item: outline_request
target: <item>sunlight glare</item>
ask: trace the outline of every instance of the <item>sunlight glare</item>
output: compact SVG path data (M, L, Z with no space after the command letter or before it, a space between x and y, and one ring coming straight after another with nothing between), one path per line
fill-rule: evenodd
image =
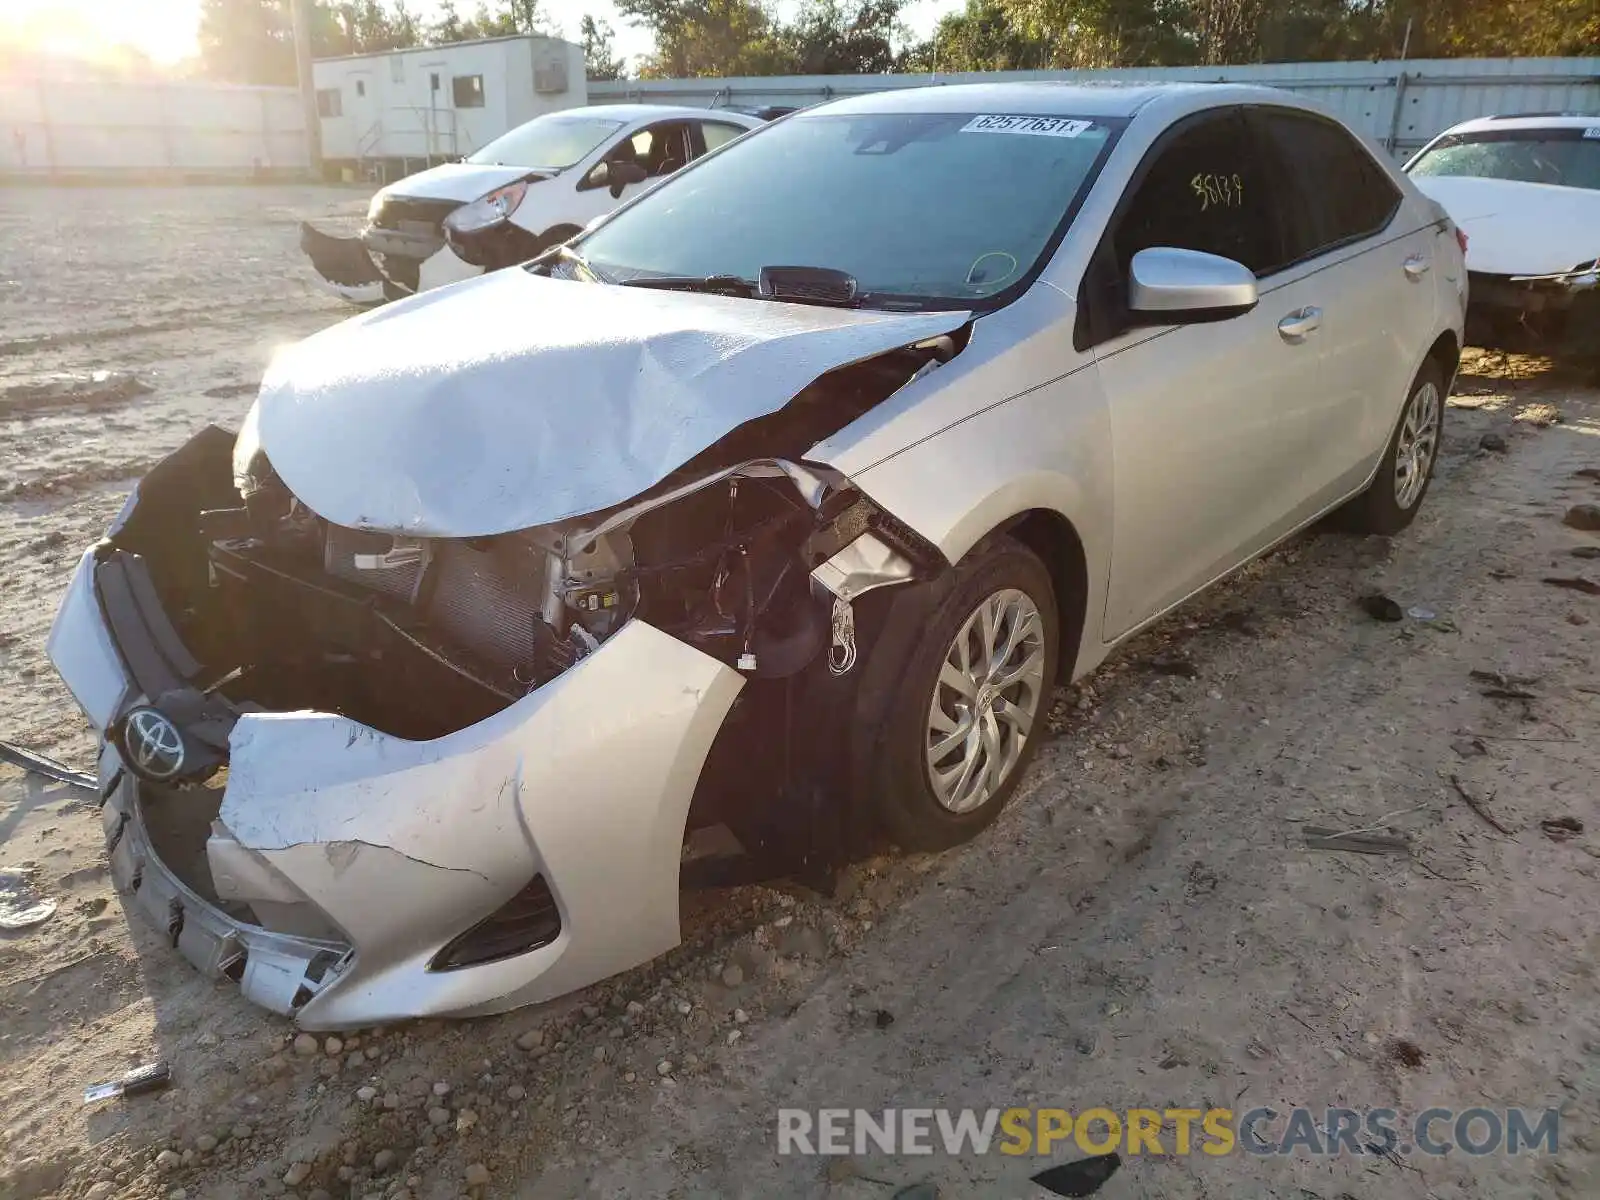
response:
M66 57L99 61L114 60L125 46L148 56L156 65L170 65L195 54L199 0L0 0L0 44Z

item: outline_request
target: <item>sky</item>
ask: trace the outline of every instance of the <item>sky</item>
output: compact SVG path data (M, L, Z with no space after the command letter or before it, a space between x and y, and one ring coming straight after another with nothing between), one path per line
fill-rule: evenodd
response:
M199 0L0 0L0 38L67 55L98 58L117 43L132 45L160 64L172 64L195 54ZM577 41L580 19L586 13L609 21L615 31L617 52L631 62L652 48L649 32L630 26L617 15L611 0L543 0L541 6L548 24L558 27L561 35ZM912 0L904 12L904 21L918 39L927 35L943 14L963 8L962 0ZM412 7L427 22L437 11L433 0L412 0ZM467 0L459 0L458 9L469 13L475 5ZM797 0L779 0L780 10L793 8Z

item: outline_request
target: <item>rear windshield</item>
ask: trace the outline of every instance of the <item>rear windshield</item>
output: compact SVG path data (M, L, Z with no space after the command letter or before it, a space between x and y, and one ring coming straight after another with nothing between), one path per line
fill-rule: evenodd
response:
M1569 187L1588 190L1600 190L1600 122L1593 128L1494 130L1446 136L1415 160L1407 170L1414 176L1468 176Z
M1074 206L1093 180L1121 122L1067 117L969 113L819 114L794 116L751 134L666 182L614 216L579 243L580 252L608 278L733 275L754 282L763 266L807 266L837 269L854 276L866 303L889 307L969 307L1026 282L1061 235Z
M610 135L624 125L622 121L586 117L580 118L547 115L533 120L508 132L467 157L466 161L473 163L528 167L566 168L580 161Z

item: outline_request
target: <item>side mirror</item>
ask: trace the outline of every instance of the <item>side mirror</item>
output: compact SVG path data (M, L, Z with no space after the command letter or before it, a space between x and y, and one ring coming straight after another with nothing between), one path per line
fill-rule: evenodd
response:
M629 185L644 182L648 177L648 173L642 165L632 161L602 161L589 172L582 185L584 189L609 187L613 196L620 198L622 191Z
M607 180L613 197L619 198L627 186L644 182L648 177L648 173L642 165L632 160L601 165L607 168Z
M1130 265L1128 284L1128 306L1137 324L1182 324L1225 320L1251 311L1259 301L1255 273L1237 261L1203 252L1169 247L1155 247L1136 252Z

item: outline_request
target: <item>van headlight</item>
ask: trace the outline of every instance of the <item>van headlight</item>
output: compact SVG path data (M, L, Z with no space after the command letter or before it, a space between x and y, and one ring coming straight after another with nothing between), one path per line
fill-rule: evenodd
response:
M494 190L483 197L451 212L444 220L447 229L458 234L468 234L502 223L512 215L521 203L528 187L527 181L519 181Z

